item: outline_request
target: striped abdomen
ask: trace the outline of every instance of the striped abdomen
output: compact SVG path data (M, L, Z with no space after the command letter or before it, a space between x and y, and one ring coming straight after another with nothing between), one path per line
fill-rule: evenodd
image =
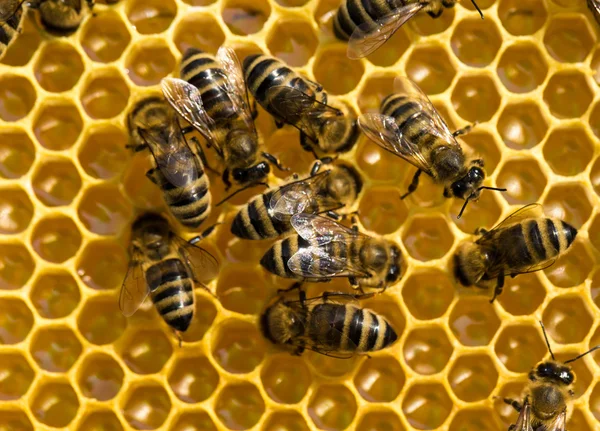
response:
M269 191L252 199L250 202L244 205L235 217L232 223L231 232L238 237L245 239L257 240L277 237L284 233L289 232L292 228L290 223L285 221L280 220L271 216L268 210L273 192Z
M194 310L193 283L187 268L181 260L177 258L168 258L152 265L146 271L146 280L150 290L150 295L157 310L167 324L176 330L183 332L188 328L193 316Z
M0 56L2 56L5 52L10 43L11 43L18 34L22 19L24 10L22 6L19 6L15 13L7 20L3 22L0 22Z
M402 5L414 2L410 0L344 0L336 12L333 21L333 29L335 34L338 39L347 41L357 27L364 23L371 23L375 27L375 21L387 15L394 9Z

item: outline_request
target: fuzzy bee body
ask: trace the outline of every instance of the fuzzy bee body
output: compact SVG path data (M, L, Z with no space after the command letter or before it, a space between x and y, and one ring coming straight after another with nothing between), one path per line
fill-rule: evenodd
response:
M93 8L94 4L93 0L31 0L28 5L33 9L37 9L39 12L40 19L44 27L48 32L61 36L66 36L76 31L85 17L90 13Z
M22 5L20 0L11 0L3 2L6 3L0 6L0 58L3 57L11 43L13 42L20 32L22 28L23 19L25 18L26 10Z

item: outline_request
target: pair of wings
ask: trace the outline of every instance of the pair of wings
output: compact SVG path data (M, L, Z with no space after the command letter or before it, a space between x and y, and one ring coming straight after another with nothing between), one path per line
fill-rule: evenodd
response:
M566 411L561 412L552 422L539 426L534 429L531 424L532 420L531 407L528 401L526 400L522 408L516 423L514 425L513 431L566 431Z
M204 107L200 90L193 85L183 80L175 78L165 78L160 82L165 98L177 113L189 123L209 142L213 145L218 153L222 156L224 143L217 138L214 132L217 126L214 120L209 116ZM256 137L256 131L249 106L247 91L242 68L238 58L233 49L229 47L222 47L218 50L216 58L223 68L227 79L220 90L227 93L234 107L235 111L239 113L247 129Z
M457 150L462 151L461 147L449 130L447 125L424 92L413 82L405 77L396 77L394 81L394 94L405 97L407 101L417 105L419 110L419 116L407 121L405 127L399 127L394 118L383 114L364 114L359 117L358 122L360 128L370 139L383 148L402 158L432 177L431 162L422 152L418 144L405 137L404 132L406 127L414 127L416 121L418 126L424 133L437 136L445 141L448 145L457 147Z
M130 249L130 262L129 267L120 291L119 305L123 314L128 317L134 314L144 301L150 292L145 276L145 272L149 265L144 256L143 251L132 245ZM170 238L171 246L176 249L179 256L193 273L188 275L202 285L215 278L218 274L219 266L216 260L209 252L202 248L192 244L177 236L171 233Z

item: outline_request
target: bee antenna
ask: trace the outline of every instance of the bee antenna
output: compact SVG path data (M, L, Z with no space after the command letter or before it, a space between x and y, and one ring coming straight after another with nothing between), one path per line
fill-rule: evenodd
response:
M599 349L600 349L600 345L599 345L592 348L586 352L577 356L576 357L571 359L564 362L564 364L567 364L576 361L581 358Z
M468 203L471 198L469 195L465 201L457 217L457 219L459 219L461 218L464 211Z
M542 329L543 334L549 351L551 356L554 361L555 359L555 357L552 351L546 331L543 323L540 319L539 323Z
M481 10L476 3L475 0L471 0L472 3L476 9L479 13L481 17L481 19L484 19L484 16Z
M223 199L218 203L214 206L219 206L221 205L236 195L252 187L260 185L264 186L267 188L269 188L268 184L263 182L256 182L258 183L253 183L246 186L242 188L237 190L228 196Z
M457 219L460 219L468 203L472 198L473 196L482 190L503 191L507 191L507 189L505 188L501 188L485 186L481 186L474 192L469 196L466 199L457 217Z

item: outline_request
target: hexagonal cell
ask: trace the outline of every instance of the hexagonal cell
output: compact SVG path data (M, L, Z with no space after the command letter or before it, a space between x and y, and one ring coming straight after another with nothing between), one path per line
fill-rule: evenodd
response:
M542 54L536 44L521 41L508 47L503 53L499 61L497 68L497 73L504 86L510 91L514 93L524 93L532 91L539 87L544 81L548 72L548 66Z
M497 299L505 310L514 316L529 315L533 314L543 302L546 296L546 290L536 274L524 274L515 278L511 278L506 280L503 292Z
M128 341L123 344L123 348L120 354L123 360L130 370L137 374L151 374L160 372L163 367L173 353L173 349L170 341L161 330L144 330L129 334Z
M465 64L472 67L483 67L491 63L494 59L502 43L502 38L493 20L487 23L480 19L474 17L461 20L455 27L452 34L451 43L451 48L458 59Z
M84 194L78 207L78 217L89 231L101 235L114 235L120 233L127 225L131 217L131 208L129 203L116 185L99 185L88 188Z
M394 329L397 334L402 334L406 326L406 319L397 302L384 295L376 295L376 296L362 300L361 303L363 307L373 311L387 320ZM338 291L343 291L335 285L330 284L327 288L324 286L318 286L329 291L329 288L333 288ZM347 286L346 289L350 289Z
M84 65L80 55L70 44L62 42L55 42L44 45L34 67L35 76L41 87L50 92L61 92L69 90L73 88L83 73L84 69Z
M402 296L405 304L412 315L416 318L422 320L431 320L442 316L451 304L454 297L454 287L450 281L446 273L436 269L425 269L424 271L412 274L405 281L402 291Z
M29 114L35 103L36 99L36 91L34 87L28 79L21 76L8 74L4 74L0 79L0 118L7 122L12 122L17 121Z
M234 312L245 314L255 314L260 312L263 308L267 295L267 290L265 285L263 272L259 268L253 267L242 267L238 266L234 269L227 269L220 273L217 283L217 288L216 293L223 307ZM238 244L241 248L244 244ZM240 242L246 241L242 239Z
M397 198L397 188L391 187L370 187L364 192L364 196L368 196L368 199L362 199L358 211L361 224L367 229L381 235L391 234L400 228L406 220L408 216L408 209L405 202Z
M498 373L491 358L486 354L470 354L468 355L463 355L456 360L450 370L448 377L451 389L458 398L466 402L475 402L489 398L497 383L498 379Z
M301 358L293 357L288 354L284 354L271 357L267 364L261 369L261 378L262 384L269 397L278 403L287 404L295 404L301 401L306 394L312 382L312 378L311 373L306 364Z
M499 173L496 182L497 187L507 188L506 192L500 194L510 205L524 205L537 201L543 192L547 184L547 180L536 159L531 158L524 158L520 159L513 159L506 162Z
M496 355L503 365L510 371L517 373L524 373L529 371L534 365L545 357L547 353L547 347L543 340L539 326L532 326L532 323L527 325L514 325L503 328L498 338L494 347Z
M147 430L152 430L161 427L167 418L172 406L168 394L162 386L154 385L139 386L132 390L128 391L125 403L122 408L124 417L131 426L136 429Z
M61 216L48 218L39 221L34 228L31 239L33 248L42 259L53 263L62 263L74 256L80 248L82 239L79 230L71 218Z
M478 7L483 11L484 11L492 6L495 2L495 0L479 0L476 2ZM465 2L463 3L459 3L461 7L466 9L472 12L476 12L476 9L472 3L469 3Z
M455 15L455 10L445 8L440 17L433 19L428 14L416 14L410 21L411 29L421 36L428 36L441 33L445 31L452 26Z
M472 234L480 227L493 227L499 219L502 213L502 209L499 202L500 198L497 193L483 193L477 201L469 201L468 208L460 219L452 216L452 220L459 229L468 234ZM465 201L453 198L451 207L450 214L459 214Z
M596 193L596 194L600 195L600 157L598 158L597 158L592 167L590 173L590 179L593 188Z
M500 320L493 307L489 306L489 301L487 298L467 297L461 297L455 304L449 318L449 326L453 333L460 343L466 346L484 346L489 344L494 337L496 332L500 326Z
M22 232L27 228L33 216L33 205L26 192L21 187L15 187L7 188L0 188L0 214L3 214L0 218L0 234L7 235L16 234Z
M113 411L109 410L96 410L86 415L79 425L76 431L123 431L123 427L119 420Z
M589 197L586 191L582 185L578 183L560 184L553 186L546 196L543 205L546 216L559 218L564 220L575 227L580 228L589 219L592 209L592 205Z
M190 412L183 412L179 417L176 423L169 428L172 431L217 431L217 429L208 413L204 411L194 411Z
M566 429L570 429L584 431L592 431L594 427L590 425L589 422L583 412L579 409L574 409L570 418L567 422Z
M126 319L119 310L117 298L108 297L90 297L85 303L79 314L77 322L79 333L88 340L91 344L102 345L111 343L122 335L127 325Z
M550 135L544 146L544 158L556 174L568 176L576 175L584 171L592 159L594 151L594 144L589 138L584 129L580 127L565 128L555 129ZM570 161L567 163L563 162L566 160Z
M249 383L237 383L226 386L219 394L214 407L214 410L222 423L228 428L232 430L243 430L251 428L258 422L264 413L265 409L265 405L261 395L257 388L253 385Z
M14 38L0 62L5 65L21 67L27 65L38 49L42 38L39 27L34 19L22 17L20 34ZM32 17L30 13L28 17Z
M448 394L444 386L438 383L425 383L421 384L417 384L410 388L404 397L402 404L402 409L405 416L412 427L422 430L429 430L437 428L443 424L449 415L453 407L453 403Z
M475 129L469 133L458 138L464 143L463 148L465 148L485 161L485 169L488 176L489 176L494 172L500 161L501 154L499 149L499 145L494 135L482 130Z
M387 74L374 74L368 76L359 91L357 98L357 103L359 108L362 113L378 113L380 106L382 100L394 91L394 76ZM371 142L367 140L369 148L371 143ZM361 158L356 158L360 162Z
M46 101L41 110L37 115L33 126L33 130L39 143L44 147L51 150L58 151L66 150L74 145L78 138L83 128L83 124L81 116L77 107L73 104L64 100L59 101Z
M35 149L31 140L24 130L7 130L0 131L0 176L9 179L16 179L26 174L29 170L35 159Z
M380 356L368 361L364 361L354 378L354 384L360 395L366 400L370 402L392 402L397 398L405 383L405 377L402 368L396 359L390 356Z
M38 277L33 286L30 294L32 302L40 316L49 319L56 319L68 316L77 306L80 300L81 295L77 283L68 272L61 271L53 273L44 273Z
M407 35L405 29L401 28L393 34L391 38L387 40L385 44L384 44L374 52L366 57L369 62L380 67L388 67L394 65L408 49L411 45L411 41Z
M161 80L173 71L175 67L175 59L166 42L156 40L141 41L132 46L126 60L125 66L129 77L132 82L139 86L150 86L159 84Z
M169 374L168 380L171 388L177 397L184 402L189 403L198 403L203 401L210 397L217 387L219 382L219 375L207 358L202 356L195 356L193 357L177 358L175 363Z
M206 299L206 297L199 293L195 293L195 300L196 307L193 319L187 331L181 335L183 341L188 342L193 342L200 341L211 326L216 316L217 312L216 308L212 301Z
M521 399L526 388L527 382L525 379L512 379L508 382L503 384L496 392L493 403L495 416L500 418L503 424L503 428L507 428L515 422L517 415L513 407L505 403L501 398Z
M439 216L427 216L425 217L415 217L411 219L409 224L402 234L402 239L407 250L413 258L423 261L427 261L443 257L450 249L454 241L453 235L449 228L446 218Z
M121 286L127 271L129 261L129 257L123 247L116 242L100 240L91 242L85 247L77 263L77 273L83 282L89 287L96 290L114 289Z
M580 118L586 111L593 99L593 94L585 76L581 73L577 71L566 71L554 74L550 79L544 91L543 97L551 112L556 118Z
M562 62L573 63L584 61L594 46L594 36L586 18L582 15L574 16L562 16L554 17L550 22L546 30L544 38L544 43L549 54L558 61Z
M431 375L441 372L447 364L453 352L453 347L448 338L446 333L443 328L436 325L434 326L416 328L410 332L405 341L403 348L403 353L406 363L417 373L423 375Z
M498 7L498 15L503 26L507 31L513 35L528 35L536 33L545 24L547 17L547 13L545 5L542 0L502 0Z
M13 353L5 352L0 354L0 400L3 401L17 400L25 395L29 388L35 376L35 373L28 362L22 354L17 352Z
M368 412L362 417L356 429L363 431L406 431L396 413L390 410L375 410L377 411Z
M64 373L68 371L78 359L82 351L82 346L74 333L69 328L54 327L56 328L43 328L38 330L34 335L30 348L32 356L41 368L47 371L60 373Z
M96 127L83 140L78 156L80 164L87 174L97 179L109 179L113 178L122 172L127 162L127 154L124 146L128 143L128 137L121 129L111 125Z
M262 361L264 356L266 347L262 336L255 325L237 320L229 320L218 327L218 331L215 336L212 348L212 354L215 359L223 369L231 373L248 373L255 369Z
M174 0L133 0L127 4L127 8L126 12L129 20L133 27L141 34L154 34L161 33L167 29L177 14L177 6Z
M124 372L118 362L111 356L103 353L91 355L85 358L83 365L79 368L77 381L83 395L88 398L100 401L107 401L113 399L119 392L123 384Z
M245 0L227 0L223 6L221 12L223 20L232 33L236 35L248 35L256 33L260 31L269 17L271 12L271 8L268 2L264 0L249 2Z
M310 431L305 419L301 414L293 410L288 410L286 411L274 411L266 420L262 429L265 431Z
M11 290L18 289L24 286L31 276L35 268L35 264L31 256L25 247L17 242L13 244L0 244L0 289L5 290Z
M115 69L108 69L96 75L86 83L81 93L81 101L84 108L88 115L93 119L106 119L111 118L121 113L126 107L130 93L129 89L122 77Z
M562 255L555 263L544 271L549 280L557 287L570 287L577 286L585 282L594 266L593 258L589 254L587 250L583 244L586 240L580 239L573 243L566 254Z
M5 297L0 299L0 344L10 345L19 343L25 340L33 325L33 314L27 306L22 300Z
M287 19L283 18L276 22L267 35L266 42L271 55L280 59L290 66L297 67L307 64L316 51L318 40L310 23L304 19L292 18Z
M548 129L548 125L538 106L534 103L526 102L524 103L507 105L502 112L497 124L497 128L500 135L505 144L510 148L519 150L524 149L531 149L541 142L544 138Z
M212 15L193 13L187 13L177 24L175 28L174 42L180 52L184 53L190 48L195 48L212 53L216 53L217 49L225 42L225 36L220 25Z
M105 63L115 61L119 58L130 42L131 37L124 23L118 14L113 11L95 11L94 19L85 20L83 27L80 31L80 43L89 58L93 61Z
M0 425L1 429L5 429L8 431L35 431L26 413L20 410L15 410L9 407L10 410L6 410L4 409L0 410Z
M544 310L542 318L548 335L554 342L562 344L579 343L586 337L593 323L593 319L583 299L577 296L567 295L557 297L553 298ZM576 320L577 324L573 324Z
M50 381L46 380L37 389L30 401L30 408L37 420L51 427L61 428L69 425L75 417L79 408L79 401L75 392L69 384L59 381Z
M591 283L590 289L591 297L594 302L596 306L596 307L600 309L600 271L596 271L593 276Z
M493 431L503 429L503 427L491 409L483 407L464 409L459 411L453 419L449 426L449 431L469 431L473 430L484 431Z
M328 384L319 386L312 395L307 408L309 416L317 427L324 430L344 430L352 423L357 410L357 405L353 393L346 387L339 384Z
M69 205L74 199L81 188L82 184L80 176L72 161L66 158L57 158L55 159L46 161L36 167L32 180L32 188L37 197L44 205L52 207Z
M430 46L418 46L411 54L407 61L406 68L407 76L413 80L426 94L438 94L444 92L451 84L456 73L455 68L446 51L441 46L435 45Z
M345 94L355 89L360 81L364 72L364 67L362 62L354 61L348 58L346 54L346 48L332 48L321 50L317 56L313 66L313 73L316 81L320 83L327 92L336 95ZM332 74L331 70L343 70L344 74Z
M457 83L452 93L452 102L455 110L464 120L472 122L484 122L490 120L500 106L500 97L492 79L484 75L473 75L471 76L462 76Z

